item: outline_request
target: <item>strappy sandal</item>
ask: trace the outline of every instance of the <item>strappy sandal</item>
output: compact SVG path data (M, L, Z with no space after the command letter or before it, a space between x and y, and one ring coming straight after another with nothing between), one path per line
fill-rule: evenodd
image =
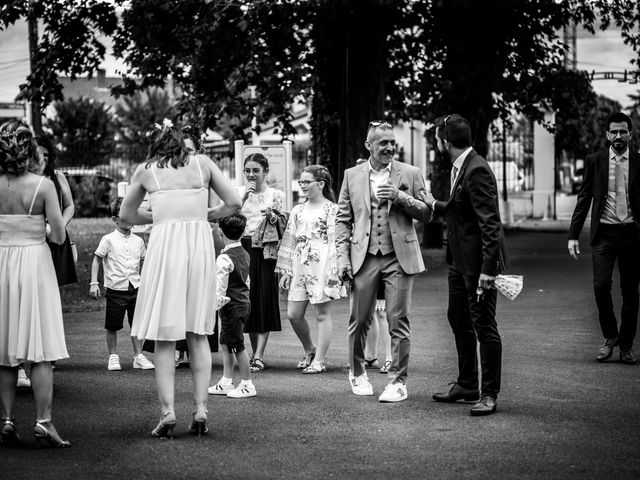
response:
M327 370L326 366L324 362L320 363L313 363L307 367L302 370L303 375L304 374L316 374L325 373Z
M374 358L369 360L365 359L364 361L364 365L365 369L375 369L379 367L378 361L377 358Z
M254 373L263 371L267 368L266 364L262 360L258 358L254 358L252 363L250 365L250 371Z
M392 363L392 361L388 360L386 360L382 366L381 368L380 366L379 372L380 374L384 374L388 373Z
M315 350L308 354L307 354L297 363L296 368L299 369L305 369L309 367L312 363L315 357Z

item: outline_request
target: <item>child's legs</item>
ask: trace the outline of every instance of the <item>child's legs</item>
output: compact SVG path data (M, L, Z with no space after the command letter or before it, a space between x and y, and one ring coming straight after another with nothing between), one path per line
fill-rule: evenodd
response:
M191 332L186 332L186 338L189 349L191 372L194 385L194 403L196 411L206 410L208 395L208 390L211 374L211 352L208 340L206 335L198 335ZM173 361L173 349L170 356Z
M379 335L382 340L383 345L385 353L385 361L392 361L391 348L391 338L389 332L389 328L387 319L386 310L382 309L383 310L377 310L374 315L376 316L380 331Z
M250 370L249 357L245 348L241 351L236 353L235 356L237 360L238 364L239 372L241 380L246 381L251 380Z
M294 331L301 342L306 354L313 352L316 348L311 337L310 327L305 318L306 309L309 302L308 300L300 301L296 301L288 300L287 315Z
M230 379L233 373L233 361L234 355L238 362L239 371L242 380L246 380L250 379L249 370L250 370L249 359L244 343L244 329L246 320L250 310L250 306L243 304L235 305L229 305L220 310L219 315L221 327L220 343L223 347L224 376ZM227 375L227 363L226 355L229 355L229 370Z
M221 351L223 360L223 376L226 378L233 378L234 362L234 356L229 350L226 345L221 343L220 346Z
M320 363L325 361L325 356L330 344L332 333L332 318L330 310L331 301L319 304L315 304L315 308L317 321L317 347L314 362Z
M106 305L105 319L106 339L107 347L110 355L117 353L117 332L123 328L124 317L127 310L127 299L126 292L114 290L107 288L105 293Z
M174 355L175 345L175 341L156 341L154 355L156 381L161 409L163 415L170 412L174 412L174 400L175 362Z
M106 341L109 355L116 354L117 350L117 331L107 329L106 332Z

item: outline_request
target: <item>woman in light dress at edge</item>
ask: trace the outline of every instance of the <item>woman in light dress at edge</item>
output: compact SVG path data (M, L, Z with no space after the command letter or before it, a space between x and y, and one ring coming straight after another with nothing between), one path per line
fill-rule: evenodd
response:
M240 187L239 192L243 204L241 212L247 219L247 224L241 242L243 246L250 256L250 294L251 310L245 326L245 333L249 334L253 355L250 362L252 372L259 372L265 369L264 355L270 332L275 331L281 331L281 321L279 305L278 279L275 271L276 259L264 259L263 248L252 247L252 236L264 218L264 212L266 208L276 209L283 213L285 199L284 192L268 186L266 180L269 173L269 164L267 158L259 153L248 155L244 162L244 174L248 184L244 187Z
M204 155L192 155L185 143L185 135L166 119L162 127L153 132L148 161L137 168L121 208L121 220L135 225L153 223L147 254L141 275L141 281L131 334L139 338L155 341L155 372L161 410L161 420L151 435L160 438L172 438L176 420L174 405L175 342L186 338L189 348L194 389L194 412L189 432L198 435L207 433L207 401L211 370L211 353L207 336L213 334L216 308L215 289L216 269L214 247L209 220L226 216L237 211L241 207L240 199L234 188L210 158ZM223 203L209 209L209 188L213 189ZM138 208L148 192L151 211Z
M64 335L60 297L51 255L44 238L60 245L65 239L64 225L54 185L51 180L27 171L28 162L37 161L37 146L28 125L18 121L10 121L0 126L0 398L2 419L0 425L0 441L4 447L21 446L13 416L18 366L25 362L32 362L32 386L36 407L36 421L33 432L37 443L59 448L68 447L70 443L60 438L51 420L53 393L53 377L51 362L68 357ZM45 216L48 223L45 227Z

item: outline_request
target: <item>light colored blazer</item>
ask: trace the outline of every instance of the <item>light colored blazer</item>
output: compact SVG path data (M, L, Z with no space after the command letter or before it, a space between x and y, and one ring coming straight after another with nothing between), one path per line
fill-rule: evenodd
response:
M369 162L367 161L346 170L339 196L336 230L336 238L338 269L350 268L353 274L357 273L363 263L368 250L371 227L371 202L369 174ZM389 223L394 251L402 269L408 274L420 273L425 269L420 246L412 220L429 221L431 214L430 208L423 202L420 192L426 193L424 178L418 168L396 161L392 161L389 182L397 186L399 190L398 198L394 202L389 204Z

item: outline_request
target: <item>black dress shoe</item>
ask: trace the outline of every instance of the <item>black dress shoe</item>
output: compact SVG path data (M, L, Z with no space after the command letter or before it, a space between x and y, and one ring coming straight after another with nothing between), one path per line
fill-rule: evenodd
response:
M463 387L456 383L454 383L449 392L443 393L439 393L433 394L432 398L438 402L442 402L451 403L456 402L460 400L469 401L477 401L479 397L479 391L476 389L467 389Z
M614 348L617 344L617 338L611 338L607 339L599 350L596 359L599 362L604 362L612 356Z
M496 409L496 399L491 396L483 395L480 401L472 407L470 412L471 416L482 416L489 415L495 413Z

